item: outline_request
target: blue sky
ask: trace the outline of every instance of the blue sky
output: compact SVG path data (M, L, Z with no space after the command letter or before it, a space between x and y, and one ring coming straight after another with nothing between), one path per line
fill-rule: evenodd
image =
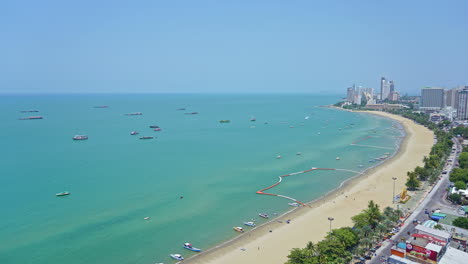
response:
M0 2L0 93L114 93L253 92L263 93L272 92L343 93L347 87L354 83L377 89L381 75L395 80L396 90L416 95L422 86L440 86L449 88L457 85L468 84L468 1L273 1L206 1L202 0L184 1L173 0L107 1L19 1Z

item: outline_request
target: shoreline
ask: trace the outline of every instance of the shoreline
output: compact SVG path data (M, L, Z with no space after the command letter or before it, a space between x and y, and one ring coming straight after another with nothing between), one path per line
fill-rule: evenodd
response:
M224 242L197 255L187 258L184 262L199 264L204 263L234 263L284 263L291 249L296 247L303 248L308 241L316 242L324 238L329 229L328 217L334 217L333 228L352 225L351 217L366 207L369 200L373 200L383 208L391 205L392 190L393 184L391 177L398 173L397 187L395 193L399 193L406 180L406 172L421 164L424 155L428 155L433 144L433 133L422 126L415 124L411 120L398 116L386 113L373 111L358 112L372 114L391 119L399 123L402 127L405 134L394 154L383 162L376 165L342 182L339 186L316 199L307 203L307 207L294 208L275 218L239 236ZM425 136L418 135L419 141L415 136L416 129L425 132ZM414 162L407 162L408 156L412 156ZM291 224L284 224L286 219L291 219ZM422 146L414 150L414 144ZM284 222L279 224L278 219ZM421 139L424 144L420 144ZM388 174L393 175L383 177Z

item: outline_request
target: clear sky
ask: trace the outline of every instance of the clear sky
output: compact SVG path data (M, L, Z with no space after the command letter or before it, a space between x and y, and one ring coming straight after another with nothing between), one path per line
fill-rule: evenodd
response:
M378 89L380 76L395 80L396 89L404 93L418 94L422 86L440 86L448 88L468 83L468 1L410 1L371 1L253 0L244 1L166 0L107 1L103 0L56 1L38 0L0 2L0 93L25 93L152 92L223 92L295 92L344 94L346 88L354 83Z

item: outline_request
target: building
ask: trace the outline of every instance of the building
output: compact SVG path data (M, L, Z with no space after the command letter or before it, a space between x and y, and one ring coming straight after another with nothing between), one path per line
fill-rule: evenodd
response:
M353 101L354 93L354 87L348 87L347 90L347 95L346 100L347 102L351 102Z
M456 110L457 108L457 119L460 120L467 120L468 118L468 86L465 86L463 90L458 91L458 104Z
M431 228L422 225L418 225L415 227L416 233L417 234L423 235L442 241L449 242L451 237L451 234L445 231L443 231Z
M389 104L385 103L381 104L372 104L370 103L366 104L366 106L367 109L378 110L386 110L401 109L406 107L406 106L399 104Z
M387 100L391 92L394 91L394 85L393 81L387 81L385 77L381 77L380 88L380 92L381 96L380 98L382 101Z
M452 108L457 109L458 105L458 92L463 89L459 87L451 89L445 91L445 106L450 107L454 107Z
M438 263L441 264L466 264L468 261L468 253L458 250L454 248L448 247L445 254L442 257Z
M439 110L443 108L444 106L444 89L442 88L431 87L421 88L421 98L420 109L423 110Z
M400 100L400 96L398 92L394 91L390 92L388 99L388 100L393 101L398 101Z

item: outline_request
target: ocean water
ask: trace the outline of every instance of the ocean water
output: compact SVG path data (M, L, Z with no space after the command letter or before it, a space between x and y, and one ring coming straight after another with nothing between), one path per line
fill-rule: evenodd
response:
M182 248L183 242L190 242L197 247L206 249L238 235L232 228L252 218L259 224L267 221L258 217L258 213L279 214L291 209L288 199L256 194L257 190L276 183L279 175L306 170L312 167L337 168L358 171L374 166L379 162L368 162L387 153L393 154L401 139L402 129L392 120L362 113L353 113L320 107L340 100L335 96L295 95L66 95L0 96L0 147L0 207L2 211L0 222L0 263L16 264L91 263L175 263L167 256L172 253L180 253L187 257L196 254ZM268 191L288 196L306 202L319 198L356 174L348 171L316 171L285 178L281 184ZM71 140L75 134L87 134L90 140L82 141ZM30 115L42 115L43 120L17 120ZM69 190L72 195L56 198L55 193ZM159 125L163 130L155 133L148 125ZM139 136L156 136L154 140L138 140ZM127 116L123 114L142 111L142 116ZM36 108L40 113L19 113ZM220 119L230 119L231 123L219 124ZM130 136L132 130L140 131L140 135ZM92 108L107 104L110 108ZM256 122L250 121L251 116L255 116ZM183 114L195 111L200 114ZM359 140L358 145L349 145Z

